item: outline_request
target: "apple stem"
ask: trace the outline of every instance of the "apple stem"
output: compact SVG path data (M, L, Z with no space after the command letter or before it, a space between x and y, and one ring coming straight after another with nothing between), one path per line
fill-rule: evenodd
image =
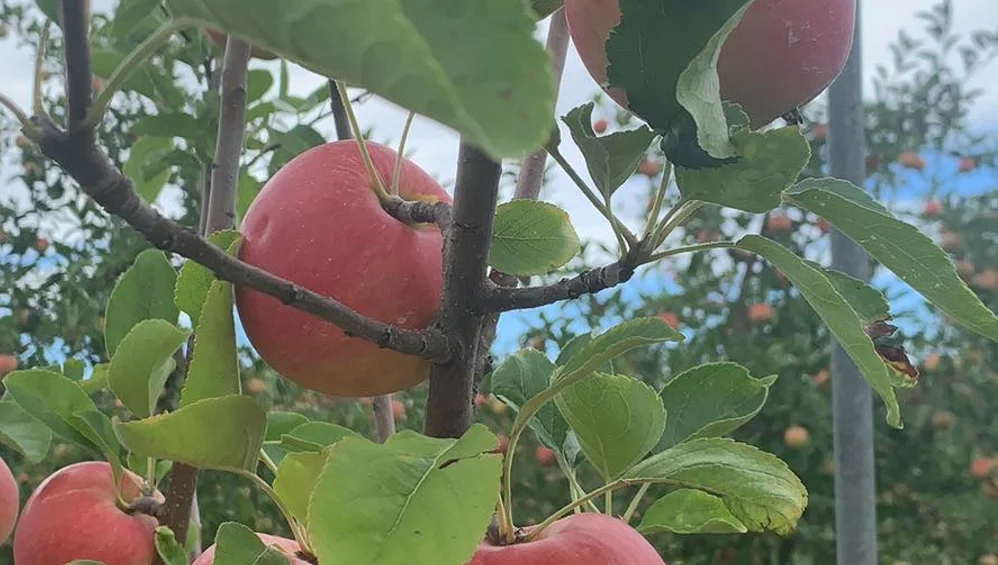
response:
M371 187L383 203L389 196L380 177L377 173L372 160L366 146L366 141L361 130L345 85L339 81L335 81L336 87L344 109L346 113L364 164L368 172L372 185Z
M410 111L404 125L400 141L393 173L390 191L391 196L399 194L399 187L402 163L403 163L405 146L408 138L411 126L415 116L415 112Z
M641 501L649 489L651 485L650 483L645 483L639 489L621 518L625 522L629 522L636 511Z
M608 494L617 489L629 486L635 482L631 481L618 480L607 484L589 493L585 496L564 506L555 512L524 536L523 542L529 542L536 538L542 531L578 507L599 497Z
M667 160L664 164L662 181L656 191L652 209L647 219L643 239L648 241L658 223L658 219L665 199L672 176L673 164Z
M87 128L95 128L102 120L114 95L137 68L156 52L176 32L182 29L196 26L193 21L186 19L174 19L163 24L145 39L123 59L108 78L100 92L87 112L82 125ZM92 77L87 77L88 83Z

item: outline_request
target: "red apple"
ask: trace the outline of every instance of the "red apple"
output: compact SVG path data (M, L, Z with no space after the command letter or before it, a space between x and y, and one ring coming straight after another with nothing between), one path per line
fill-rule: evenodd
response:
M45 479L29 497L22 511L13 539L14 561L19 565L63 565L74 560L93 560L109 565L151 565L156 557L153 538L158 522L154 517L140 513L128 514L117 506L115 489L109 463L100 461L87 461L63 467ZM127 470L121 481L121 493L124 500L130 502L140 495L141 478ZM155 496L162 502L162 495L156 492Z
M814 125L811 129L812 139L816 141L822 141L826 139L828 135L829 128L828 124L820 123Z
M925 203L923 210L923 216L929 217L939 215L942 211L942 206L938 201L934 200L930 200Z
M926 370L931 372L936 371L939 367L941 360L939 353L931 353L923 360L923 365Z
M479 407L484 405L488 403L487 397L483 394L479 392L480 393L476 393L474 400L474 404Z
M535 460L542 466L549 466L556 462L556 455L554 451L544 446L537 446L535 450Z
M972 278L976 271L976 267L970 260L966 259L961 259L955 263L956 268L959 274L962 278L967 279Z
M784 442L786 446L792 449L799 449L807 445L809 438L809 431L804 426L798 425L792 425L785 430L784 435Z
M922 170L926 164L924 158L920 156L917 152L908 150L910 151L904 151L900 153L897 159L898 163L907 168Z
M20 501L20 497L18 485L7 463L2 459L0 459L0 544L5 543L14 529L18 514Z
M679 318L675 313L666 311L662 313L657 316L668 324L674 330L678 329L679 323Z
M722 99L740 104L750 118L753 129L764 126L787 112L812 100L826 88L842 70L852 46L856 0L756 0L746 12L739 24L730 34L721 50L718 66ZM605 43L611 30L620 22L619 0L565 0L565 13L573 42L585 67L599 85L607 80ZM628 108L627 94L616 87L606 91L621 106Z
M529 542L502 546L493 545L487 541L482 542L467 565L666 565L653 546L639 533L625 522L616 517L595 513L582 513L560 519L539 533L536 539Z
M509 439L505 434L501 433L497 435L497 449L502 453L506 453L507 449L508 449Z
M223 49L225 48L227 41L227 34L221 31L213 29L204 29L203 32L212 42ZM254 46L251 46L251 56L263 60L272 60L277 58L277 55L265 49Z
M313 565L297 553L301 550L300 545L294 540L268 534L260 533L256 533L257 537L265 544L269 546L273 546L287 557L290 565ZM216 545L212 544L196 559L193 561L192 565L213 565L215 551Z
M756 323L764 322L772 318L773 314L773 309L770 305L763 303L749 305L747 313L749 321Z
M972 171L976 167L977 163L976 159L969 157L961 157L958 163L958 170L960 173L964 173Z
M992 267L985 269L973 276L971 283L974 286L983 290L993 291L998 290L998 270Z
M608 122L604 119L598 119L593 125L593 129L596 134L602 134L606 132L608 128Z
M830 379L830 375L828 371L822 368L813 378L815 384L820 388L825 388Z
M442 283L441 234L436 225L411 225L398 221L383 210L370 182L355 140L342 140L314 147L285 164L265 185L247 211L240 228L244 238L239 254L241 260L343 303L366 317L409 329L426 329L438 310ZM416 356L396 352L359 338L350 337L330 323L281 303L278 299L241 286L236 288L236 306L251 344L275 371L304 387L335 396L372 396L391 393L416 385L427 378L431 362ZM450 197L432 177L408 159L402 162L399 191L402 198L450 202ZM397 153L384 145L366 142L374 167L385 186L390 184Z
M252 378L247 381L246 386L247 391L253 394L258 394L263 392L266 388L266 382L259 378Z
M406 417L406 407L404 403L399 399L393 398L391 404L392 409L393 417L395 421L400 421Z
M970 467L970 474L976 479L986 479L994 468L998 467L998 460L984 457L978 457L973 460Z
M18 361L16 357L12 355L6 354L0 354L0 375L4 375L17 369L18 365Z
M790 231L792 228L792 221L785 214L779 213L774 213L767 216L766 229L772 233L781 233Z
M638 167L639 173L648 177L654 177L658 175L662 170L662 165L653 161L645 159Z

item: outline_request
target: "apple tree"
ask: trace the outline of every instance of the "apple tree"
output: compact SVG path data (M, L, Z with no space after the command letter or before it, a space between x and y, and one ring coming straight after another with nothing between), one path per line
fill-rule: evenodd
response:
M808 504L806 487L782 459L729 435L752 417L729 418L723 407L739 400L725 382L764 386L775 378L735 363L707 360L676 377L693 386L717 385L686 414L682 387L651 388L623 359L640 349L682 348L687 338L658 316L639 317L575 337L550 355L528 347L495 362L488 355L501 313L571 300L629 283L637 271L680 256L735 252L753 255L782 273L852 358L883 402L886 426L904 427L896 390L916 384L886 298L870 285L807 259L776 239L746 228L728 239L674 246L669 236L703 214L727 208L759 216L788 205L822 217L954 320L986 339L998 340L998 320L960 278L951 259L929 237L846 180L803 174L812 150L797 121L799 112L840 70L852 36L853 1L835 2L834 19L822 20L823 9L773 15L769 0L727 0L708 7L669 0L622 0L617 14L588 11L581 0L558 3L505 0L471 8L467 3L314 0L288 5L260 0L122 0L108 25L126 38L108 52L86 2L44 0L37 3L48 18L40 33L61 39L54 50L38 49L39 68L55 55L65 99L47 106L38 95L28 111L2 97L0 101L46 164L72 180L99 211L123 222L148 242L116 279L104 304L103 357L84 380L66 366L23 366L5 375L0 432L22 454L55 436L94 453L94 460L63 466L40 484L21 508L13 538L14 560L21 565L252 562L492 565L567 561L582 553L593 563L665 563L643 533L792 533ZM423 430L379 428L376 442L345 426L263 406L242 389L235 312L262 360L290 381L328 395L377 398L427 382ZM312 98L333 103L339 140L270 149L245 141L255 119L267 120L269 109L251 105L248 63L253 55L290 62L329 80L329 90ZM569 276L566 266L580 252L580 238L564 210L537 198L537 180L519 183L513 198L498 202L503 163L527 155L549 155L607 221L618 244L609 263ZM352 87L452 129L461 137L452 195L405 156L404 148L369 141L353 109ZM619 102L644 123L606 136L595 133L591 104L553 115L566 32L591 24L610 32L594 52L606 62L607 87L627 92ZM219 471L249 481L272 498L294 539L268 537L234 521L223 524L204 553L190 517L198 476ZM513 471L515 448L529 434L546 447L569 485L564 503L534 526L516 525ZM215 95L169 97L176 74L149 74L150 61L191 42L218 42L227 37ZM117 165L100 142L122 92L143 102L147 152L133 168ZM613 196L653 146L668 159L648 212L635 227L617 214ZM175 168L202 173L183 179L183 190L199 192L197 212L173 218L152 206L142 184ZM473 419L478 386L515 412L506 443ZM266 184L240 206L243 167L262 153L268 164ZM769 89L746 88L800 72L805 56L826 60L819 84L793 80ZM725 71L725 53L744 53L749 46L765 50L737 75ZM571 142L584 154L587 175L573 168L560 149ZM772 40L782 24L811 35L792 45ZM763 128L775 120L758 97L778 99L786 124ZM181 382L169 408L158 402L172 374ZM539 20L550 19L548 51L533 36ZM109 393L124 412L111 415L93 400ZM657 497L633 527L635 510L653 491ZM201 61L179 57L177 66L196 74ZM563 279L531 286L529 279L558 273ZM579 8L595 21L565 19ZM599 478L595 485L578 480L583 471Z

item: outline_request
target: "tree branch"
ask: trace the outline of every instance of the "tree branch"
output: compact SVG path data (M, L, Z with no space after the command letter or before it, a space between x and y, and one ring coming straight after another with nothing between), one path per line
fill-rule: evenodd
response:
M227 42L221 75L220 94L221 99L218 132L212 170L209 200L201 204L209 209L203 235L207 235L219 230L235 228L235 206L241 156L245 131L246 92L248 66L251 53L249 45L244 41L230 37Z
M424 433L434 437L460 437L473 422L473 388L480 333L484 315L472 308L476 295L485 277L502 165L463 140L459 152L452 225L444 233L443 257L445 267L441 306L434 327L458 341L458 351L449 362L434 364L431 370Z
M89 110L92 100L92 76L90 58L89 29L89 3L78 0L62 0L63 31L65 46L66 68L66 94L68 105L68 122L70 131L83 122Z
M336 81L331 79L327 82L330 94L330 105L338 139L349 139L353 137L345 107L339 93Z
M488 312L500 312L545 306L563 300L574 299L586 294L594 294L630 280L639 264L630 256L609 265L587 271L572 278L566 278L556 283L544 286L523 288L513 288L489 282L481 289L479 299L476 306Z

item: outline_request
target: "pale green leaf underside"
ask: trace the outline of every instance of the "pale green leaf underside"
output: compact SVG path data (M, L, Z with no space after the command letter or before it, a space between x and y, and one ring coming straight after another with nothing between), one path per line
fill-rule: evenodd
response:
M158 399L169 376L176 366L174 354L183 344L190 334L187 330L182 329L163 319L148 319L140 322L134 326L120 343L111 361L108 376L109 387L127 409L141 419L153 414Z
M492 267L504 273L521 276L546 274L564 265L576 255L580 248L579 238L566 212L554 205L546 202L523 199L517 199L501 204L497 207L490 250L489 263Z
M690 489L679 489L664 496L651 505L643 514L637 530L643 534L665 531L681 534L723 534L746 533L747 528L727 507L721 498L700 490Z
M5 392L0 401L0 442L22 454L29 463L36 464L43 461L48 452L52 436L52 432L46 425L23 410L16 402L10 392Z

